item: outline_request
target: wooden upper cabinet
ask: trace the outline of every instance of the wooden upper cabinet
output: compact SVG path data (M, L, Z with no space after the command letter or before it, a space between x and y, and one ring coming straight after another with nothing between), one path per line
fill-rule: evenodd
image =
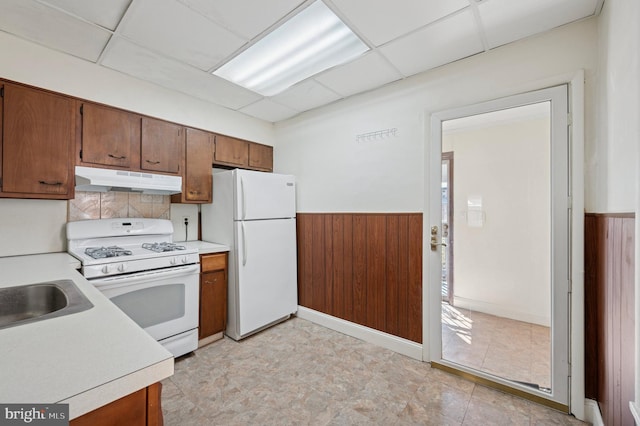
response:
M72 198L74 193L73 155L75 128L74 101L70 98L48 92L8 83L4 83L3 91L2 164L2 191L4 196L31 198L54 198L63 199Z
M140 168L144 170L177 174L181 173L181 165L183 161L185 138L185 128L179 125L164 121L143 117L142 122L141 152L140 163Z
M249 164L249 142L231 137L220 135L216 135L215 144L214 163L223 165L243 168L247 168Z
M197 129L187 128L186 130L185 169L183 175L183 188L182 193L172 196L172 202L187 203L208 203L212 202L212 170L214 134Z
M84 103L80 106L82 125L80 162L92 165L113 166L127 168L137 168L139 160L140 128L140 116L120 110L88 103Z
M249 168L266 171L273 171L273 147L254 143L249 143Z

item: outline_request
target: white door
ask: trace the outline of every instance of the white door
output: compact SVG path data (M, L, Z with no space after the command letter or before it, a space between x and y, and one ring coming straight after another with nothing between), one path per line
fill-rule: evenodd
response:
M427 358L436 365L466 373L517 393L547 400L557 408L566 409L569 403L569 301L571 217L570 148L568 137L568 86L560 86L434 114L431 123L429 232L424 236L433 242L425 255L428 259L430 325ZM451 300L442 301L442 284L443 222L442 211L441 160L443 151L454 152L456 160L455 174L456 190L451 217L456 228L452 268L456 282ZM542 359L537 361L537 351L543 348Z
M295 177L291 175L276 174L243 170L234 170L236 193L236 220L248 220L295 217L296 208L295 201Z
M295 312L297 307L296 219L277 219L236 222L236 232L237 240L236 257L238 268L237 282L239 334L243 336Z

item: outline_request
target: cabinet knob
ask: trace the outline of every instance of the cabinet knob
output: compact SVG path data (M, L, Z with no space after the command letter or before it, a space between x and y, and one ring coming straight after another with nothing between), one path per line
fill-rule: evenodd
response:
M126 156L119 156L112 154L108 154L108 157L118 160L123 160L127 158Z
M160 161L157 161L145 160L147 163L155 165L160 164Z
M63 183L59 181L53 181L53 182L41 180L38 182L43 185L58 186L62 185Z

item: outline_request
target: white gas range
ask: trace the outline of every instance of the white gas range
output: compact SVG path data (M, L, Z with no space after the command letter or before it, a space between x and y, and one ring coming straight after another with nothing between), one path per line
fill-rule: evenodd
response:
M169 220L140 218L121 219L103 219L72 222L67 224L68 252L81 261L83 276L87 279L139 325L177 357L197 348L198 334L199 272L199 251L172 242L173 226Z

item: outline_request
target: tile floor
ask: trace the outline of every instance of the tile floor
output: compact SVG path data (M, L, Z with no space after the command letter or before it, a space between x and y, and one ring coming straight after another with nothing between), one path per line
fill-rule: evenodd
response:
M457 308L443 302L442 307L442 351L444 359L512 380L533 384L543 388L550 388L550 361L551 341L549 327L509 319L474 311Z
M462 425L562 425L583 424L574 418L544 407L472 383L435 369L424 363L297 318L294 318L240 342L225 338L176 361L174 375L163 382L163 408L165 425Z

